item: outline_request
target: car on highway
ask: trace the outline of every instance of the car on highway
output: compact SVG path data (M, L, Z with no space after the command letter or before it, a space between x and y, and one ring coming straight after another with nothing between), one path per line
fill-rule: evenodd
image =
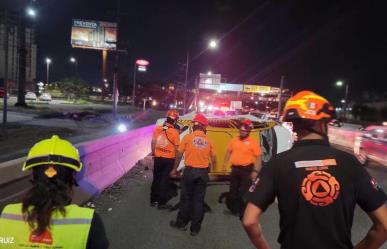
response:
M360 135L355 138L354 153L357 157L360 162L364 165L366 165L368 160L373 160L386 166L387 166L387 126L379 126L373 125L369 126L362 131Z
M328 123L330 126L341 127L342 125L342 124L339 120L335 119L333 119Z
M44 93L38 98L42 101L48 101L48 102L52 100L52 98L50 94L48 93Z
M35 93L33 92L27 92L25 96L25 99L28 100L37 100L37 97Z
M4 87L0 87L0 98L4 98L5 94L5 90Z

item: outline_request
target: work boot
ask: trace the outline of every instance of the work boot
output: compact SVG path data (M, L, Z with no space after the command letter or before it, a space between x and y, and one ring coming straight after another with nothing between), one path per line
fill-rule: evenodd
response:
M199 234L200 230L200 228L198 229L191 229L190 231L190 235L193 236L197 236Z
M181 231L186 231L187 229L188 228L184 225L178 224L178 222L173 220L171 221L170 222L170 226L173 228L177 229Z

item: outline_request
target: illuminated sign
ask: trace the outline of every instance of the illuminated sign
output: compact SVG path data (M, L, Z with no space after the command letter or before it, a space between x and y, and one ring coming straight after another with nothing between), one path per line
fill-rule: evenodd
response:
M138 71L145 72L147 71L146 66L138 66Z
M270 93L271 91L271 87L269 86L250 85L243 85L243 92L250 93Z
M74 19L73 22L71 34L71 43L72 47L77 48L81 48L103 50L115 50L117 41L117 24L115 23L99 21L86 20L82 20Z
M139 66L148 66L150 64L149 61L142 59L138 59L137 61L136 59L136 64Z

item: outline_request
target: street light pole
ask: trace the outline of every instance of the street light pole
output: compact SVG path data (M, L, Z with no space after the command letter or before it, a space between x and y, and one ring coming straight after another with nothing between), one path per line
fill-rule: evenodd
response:
M132 107L136 106L135 105L135 99L136 83L136 77L137 65L135 61L134 66L133 81L132 96Z
M195 82L196 91L195 92L195 105L196 113L200 112L199 111L198 105L199 89L198 77L196 77Z
M46 58L46 65L47 63L46 70L46 83L48 86L49 82L49 72L51 60L50 58Z
M186 101L188 80L189 70L189 64L190 58L189 49L187 49L186 65L185 80L184 88L183 103L183 109L184 115L186 112ZM216 49L218 46L218 41L214 39L213 39L208 43L208 47L193 58L192 57L192 61L193 61L199 57L206 51L209 49ZM196 91L195 96L195 107L197 110L195 111L198 111L197 105L199 88L198 86L198 84L199 86L197 77L195 80L195 87Z
M281 76L280 91L279 95L278 108L278 112L277 116L278 115L277 119L279 120L281 115L282 103L282 95L284 80L284 76Z
M116 16L117 22L117 32L116 30L117 36L117 43L115 53L115 60L113 78L113 108L112 113L114 118L118 117L117 116L118 93L118 75L119 59L118 42L120 23L120 19L121 1L119 0L117 2L117 14L116 12L117 18Z
M345 96L343 106L343 121L346 121L346 113L348 98L349 89L349 85L346 81L345 83ZM341 87L344 85L343 81L337 81L336 84L336 86Z
M185 81L184 89L183 102L183 114L186 114L186 104L187 88L188 80L189 64L189 50L187 50L186 63Z
M77 77L78 73L78 60L74 57L70 57L70 62L74 64L75 70L75 74Z
M346 116L347 109L348 95L349 89L349 85L350 84L346 83L345 94L345 98L344 109L343 113L344 117L344 121L346 121L346 118L347 114Z

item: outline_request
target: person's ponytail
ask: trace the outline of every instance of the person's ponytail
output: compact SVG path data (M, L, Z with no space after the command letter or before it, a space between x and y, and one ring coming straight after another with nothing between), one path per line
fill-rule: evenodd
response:
M71 203L71 199L73 181L72 176L66 174L67 176L63 178L55 177L56 178L39 177L33 181L33 186L27 193L22 202L22 211L25 219L28 223L30 227L34 232L34 234L39 236L46 231L46 229L50 228L51 219L53 212L59 211L65 217L65 207Z

